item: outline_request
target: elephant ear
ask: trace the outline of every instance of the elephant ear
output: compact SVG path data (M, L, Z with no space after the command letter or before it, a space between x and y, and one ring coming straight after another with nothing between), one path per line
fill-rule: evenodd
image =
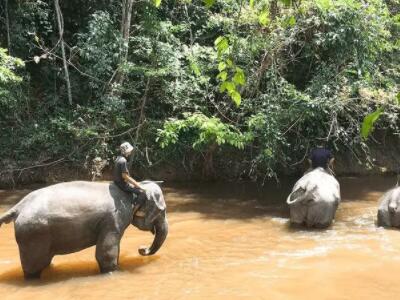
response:
M150 226L158 216L160 213L166 210L166 204L161 190L159 186L155 184L154 185L146 186L146 193L145 212L144 221L146 226Z

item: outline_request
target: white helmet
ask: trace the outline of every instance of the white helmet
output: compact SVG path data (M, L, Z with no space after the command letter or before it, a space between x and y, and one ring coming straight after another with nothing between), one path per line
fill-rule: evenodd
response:
M132 145L128 142L125 142L120 145L120 150L123 155L126 155L130 153L134 149Z

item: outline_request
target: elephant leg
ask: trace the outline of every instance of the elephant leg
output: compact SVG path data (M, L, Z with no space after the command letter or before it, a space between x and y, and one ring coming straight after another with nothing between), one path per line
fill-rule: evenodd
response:
M20 259L25 279L39 279L43 270L50 265L52 260L53 256L50 252L49 242L35 241L30 241L28 242L19 244Z
M101 273L105 273L113 271L117 269L120 249L120 235L113 232L108 232L104 231L106 232L101 233L98 239L96 246L96 259L98 263Z

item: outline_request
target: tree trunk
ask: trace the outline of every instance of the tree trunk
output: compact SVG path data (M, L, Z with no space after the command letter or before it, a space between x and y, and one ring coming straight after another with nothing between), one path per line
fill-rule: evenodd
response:
M206 177L212 179L215 177L215 172L213 162L213 157L218 145L214 141L208 148L205 155L204 160L203 173L203 177Z
M279 9L277 0L271 0L270 3L270 17L271 21L274 21L278 15L279 13Z
M8 0L5 0L5 19L7 35L7 42L8 54L11 55L12 55L11 51L11 47L10 30L9 20L8 7Z
M59 0L54 0L55 5L55 9L57 17L57 21L58 25L60 42L61 46L62 56L64 68L65 78L67 86L68 100L70 105L72 105L72 96L70 80L69 76L67 60L66 61L65 47L63 38L64 28L64 23L62 14L59 3Z
M120 30L122 39L121 50L118 69L117 70L113 81L111 82L121 86L125 78L123 73L121 72L120 67L126 62L128 57L129 43L130 30L132 13L133 4L134 0L122 0L122 14L121 25Z

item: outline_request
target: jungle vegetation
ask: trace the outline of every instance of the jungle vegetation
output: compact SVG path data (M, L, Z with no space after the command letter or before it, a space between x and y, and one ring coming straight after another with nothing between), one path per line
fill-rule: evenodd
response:
M164 164L183 166L189 172L202 172L204 176L215 177L224 168L235 177L257 179L277 176L281 170L295 169L304 161L310 148L325 140L335 151L348 153L367 168L374 164L369 148L376 142L373 135L385 133L398 138L400 131L400 95L400 0L237 0L85 0L0 0L0 171L13 173L32 167L49 167L58 163L83 166L96 177L113 159L121 141L130 141L136 148L133 163L150 170Z

